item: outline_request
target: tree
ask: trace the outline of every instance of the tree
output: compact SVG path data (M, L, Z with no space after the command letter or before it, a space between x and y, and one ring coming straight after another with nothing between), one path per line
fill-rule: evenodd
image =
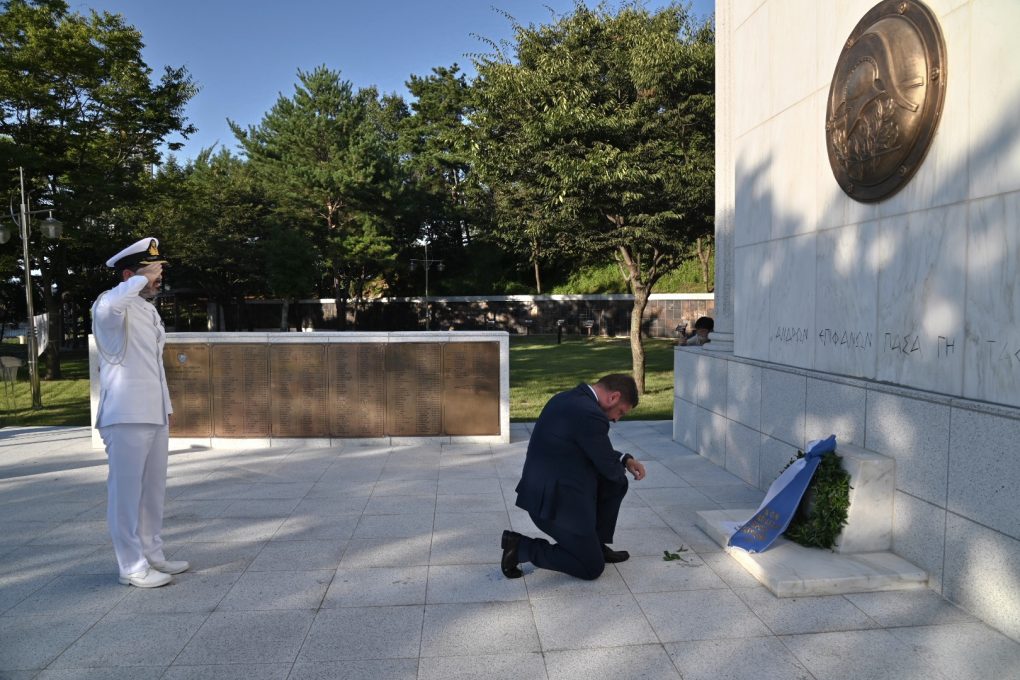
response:
M264 257L268 286L271 293L282 300L280 323L280 331L289 330L289 306L292 301L302 295L306 295L314 288L317 278L314 266L314 254L310 243L301 232L277 226L271 233L264 245L265 249Z
M424 196L424 212L430 230L435 233L450 233L455 241L470 243L474 234L470 228L475 217L470 199L477 188L471 173L471 138L467 120L471 113L471 91L465 77L456 64L448 68L436 67L428 77L411 76L406 85L414 100L411 106L413 114L404 119L400 128L400 150L404 158L403 163L415 185Z
M212 148L201 151L193 161L182 167L171 158L148 183L145 203L123 213L144 231L160 237L162 247L172 262L164 277L179 296L198 291L220 305L233 302L242 303L246 296L267 290L267 285L262 248L272 228L270 219L273 207L243 160L224 149L214 154ZM238 328L238 320L227 319L227 329Z
M470 120L473 110L471 86L457 64L447 67L437 67L426 77L412 76L406 85L414 101L411 105L412 114L404 120L400 130L400 147L402 163L419 194L421 217L419 239L440 242L447 257L470 247L480 232L479 227L487 222L484 207L486 199L479 185L472 166L473 159Z
M558 200L557 178L552 175L553 159L558 150L549 147L543 129L541 106L536 107L544 95L542 90L550 87L522 65L494 58L478 64L479 75L475 82L477 112L473 119L475 127L477 169L483 183L490 189L497 227L493 232L494 239L504 247L525 256L533 271L536 292L542 293L541 266L557 255L558 233L571 231L572 218L561 209ZM517 25L518 34L525 29Z
M498 54L478 60L479 163L491 171L485 175L498 199L515 215L500 220L500 229L517 231L520 242L550 243L586 261L597 262L611 253L635 298L630 330L634 378L643 394L645 359L640 321L653 285L682 258L694 241L712 231L714 121L713 31L710 24L694 25L685 8L676 3L651 13L638 3L624 4L614 15L603 5L591 10L579 2L572 13L547 26L515 26L516 63Z
M301 232L320 255L316 266L329 277L329 290L338 300L344 322L346 299L364 290L366 281L378 276L389 266L393 258L392 233L394 222L393 209L401 190L392 143L385 134L391 101L380 102L373 87L354 92L351 83L323 66L308 73L300 71L293 98L281 96L259 124L244 130L231 121L232 128L265 192L272 197L279 222Z
M711 283L712 279L712 272L710 269L710 263L714 249L714 234L696 237L694 251L701 269L702 280L704 283L705 292L711 292L714 288Z
M116 215L117 207L138 199L145 170L160 160L159 146L174 132L186 137L194 128L185 122L184 106L197 91L184 68L167 68L158 82L152 83L152 71L141 58L141 34L118 15L92 12L87 16L69 12L64 0L5 0L0 9L0 167L23 167L35 207L51 207L64 223L66 237L55 243L33 241L30 249L37 260L22 264L23 273L37 268L41 274L36 293L42 297L50 320L49 378L60 378L59 347L62 336L62 302L65 296L83 307L96 293L103 261L110 256L110 243L125 243L140 234ZM17 174L0 177L0 187L13 190Z

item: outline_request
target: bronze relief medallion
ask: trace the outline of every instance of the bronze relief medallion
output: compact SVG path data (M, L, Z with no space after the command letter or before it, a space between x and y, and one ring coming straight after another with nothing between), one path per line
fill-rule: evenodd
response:
M858 202L878 202L893 195L909 181L922 162L935 133L945 98L946 68L945 44L937 19L927 6L917 1L886 0L873 7L859 22L845 43L833 75L826 110L826 142L829 161L835 177L843 191Z

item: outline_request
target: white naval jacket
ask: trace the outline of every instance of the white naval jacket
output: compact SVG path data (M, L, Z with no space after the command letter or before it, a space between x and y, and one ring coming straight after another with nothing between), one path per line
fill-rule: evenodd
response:
M166 337L163 325L156 308L138 294L148 283L147 277L136 275L99 296L92 308L93 332L100 354L100 397L96 420L96 427L125 423L167 424L172 409L165 374L162 355Z

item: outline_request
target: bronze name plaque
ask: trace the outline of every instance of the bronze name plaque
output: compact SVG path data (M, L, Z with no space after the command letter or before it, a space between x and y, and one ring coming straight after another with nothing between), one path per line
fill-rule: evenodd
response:
M329 408L330 430L332 436L357 438L386 436L386 345L379 343L344 343L328 345Z
M174 411L171 435L177 437L257 438L274 437L315 438L361 438L395 436L500 435L500 344L496 342L464 342L242 343L168 343L164 350L164 364Z
M211 397L209 389L209 346L202 344L167 344L164 348L163 360L168 387L174 412L171 419L170 434L175 437L208 437L212 435L211 408Z
M268 346L263 344L211 345L213 421L213 437L270 437L270 394Z
M329 430L327 423L327 390L325 346L321 344L271 344L270 351L272 437L329 437Z
M395 436L434 436L442 434L442 345L438 343L393 343L386 346L387 390L387 429L389 434Z
M846 194L860 202L877 202L894 194L910 180L924 159L938 125L945 97L946 71L946 50L939 24L930 9L917 0L885 0L872 8L860 21L847 39L833 74L826 110L826 143L830 165L837 181Z
M443 354L443 430L446 435L484 435L499 431L499 346L495 343L475 342L445 344Z

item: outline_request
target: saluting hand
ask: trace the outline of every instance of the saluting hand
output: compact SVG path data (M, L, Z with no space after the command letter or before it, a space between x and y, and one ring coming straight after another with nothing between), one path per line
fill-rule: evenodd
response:
M163 266L162 263L153 263L139 267L136 271L136 275L141 275L147 278L150 284L154 284L161 279Z

